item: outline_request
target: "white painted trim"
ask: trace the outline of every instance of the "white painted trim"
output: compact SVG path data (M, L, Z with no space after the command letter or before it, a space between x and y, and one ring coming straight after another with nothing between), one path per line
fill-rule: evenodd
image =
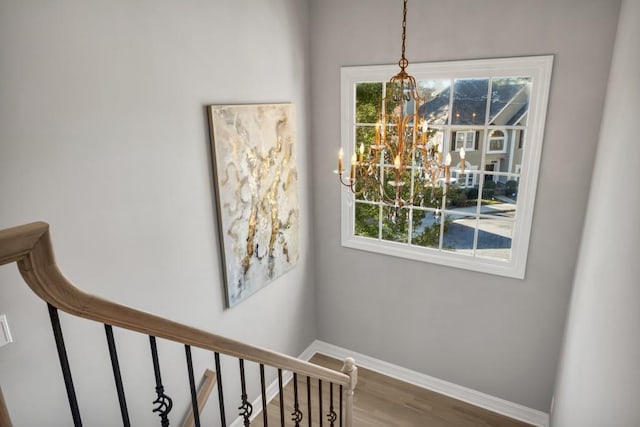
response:
M489 133L486 154L506 154L507 152L507 145L508 139L506 134L504 130L500 129L495 129L495 131L499 131L503 133L503 137L499 137L491 136L491 133ZM502 149L500 150L491 150L490 145L492 141L499 141L497 140L501 140L503 144L502 145Z
M278 395L279 391L278 379L276 379L266 387L266 401L269 402ZM262 413L262 403L261 394L259 394L251 404L253 409L252 415L250 419L252 421L260 414ZM311 345L304 350L297 358L307 361L317 352L314 347L315 340ZM287 371L283 373L283 388L294 378L292 372ZM230 427L243 427L243 417L238 416L231 424Z
M341 246L426 262L520 279L525 277L528 250L533 220L535 196L541 156L553 61L553 55L540 56L429 63L411 63L411 72L416 79L422 80L450 78L455 79L481 77L489 78L512 75L531 78L533 86L530 94L528 120L522 167L524 172L519 179L518 215L515 220L512 236L511 258L506 260L422 247L354 235L355 208L353 196L348 188L342 186L341 199ZM359 82L382 82L398 70L396 65L377 66L354 66L341 68L341 143L346 153L355 152L355 128L354 124L355 110L355 84ZM437 128L451 129L459 127L448 124Z
M476 135L476 129L470 129L468 130L454 130L456 134L456 138L453 142L453 146L455 151L460 151L460 148L458 148L458 135L462 133L466 136L462 142L462 145L467 152L471 152L475 151ZM470 146L467 146L467 135L470 134L474 137L470 142Z
M13 342L12 336L9 327L5 313L0 316L0 347L4 347L3 346Z
M408 369L343 348L316 339L304 353L321 353L339 359L343 359L347 357L353 357L357 365L383 374L388 376L468 403L539 427L549 427L549 414L540 411L449 382L418 372Z
M297 357L308 362L317 352L341 360L350 357L355 359L356 365L388 376L468 403L539 427L549 427L549 414L515 403L455 384L415 371L396 365L319 340L315 340ZM278 394L278 383L277 378L266 389L268 403ZM261 396L259 394L252 403L253 413L251 420L255 419L262 410ZM284 372L283 377L283 386L287 385L291 380L293 376L291 372ZM238 417L232 422L231 427L242 427L243 423L242 417Z

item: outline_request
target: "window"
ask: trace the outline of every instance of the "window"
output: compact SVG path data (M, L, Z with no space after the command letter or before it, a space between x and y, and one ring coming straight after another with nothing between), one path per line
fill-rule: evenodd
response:
M505 137L505 133L501 130L494 130L490 131L489 138L489 142L488 153L506 153Z
M465 163L465 169L466 173L461 173L461 164L457 164L453 169L452 174L452 182L456 185L461 188L471 188L477 185L477 180L478 174L473 172L474 169L477 170L477 166L473 166L466 162Z
M420 95L425 101L413 106L426 121L429 138L442 146L442 151L451 155L451 183L447 186L443 182L434 188L414 188L414 177L422 172L422 165L414 161L403 180L402 192L420 191L420 195L413 204L399 208L387 205L378 199L377 194L353 194L343 187L341 226L343 246L444 265L518 278L524 277L542 143L542 139L552 64L552 56L412 64L408 70L416 79ZM374 143L375 127L388 79L397 72L397 65L386 66L343 67L341 71L342 145L351 154L362 144L367 151ZM383 175L394 166L388 154L384 153L375 167ZM463 146L467 157L460 159L460 150ZM463 160L465 166L464 174L460 165Z
M475 149L475 141L476 131L459 131L455 133L455 151L460 151L461 148L463 148L467 151L471 151Z

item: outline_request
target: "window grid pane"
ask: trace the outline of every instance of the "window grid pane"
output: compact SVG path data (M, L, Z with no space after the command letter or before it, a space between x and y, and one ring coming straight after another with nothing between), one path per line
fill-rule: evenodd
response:
M414 204L396 208L381 203L370 194L357 196L352 210L361 229L352 233L360 238L367 237L393 252L392 248L403 246L420 251L507 262L513 261L512 238L517 229L518 238L522 238L522 225L518 225L522 214L526 217L525 243L516 247L525 257L531 224L532 196L531 186L535 190L541 140L533 141L533 149L525 137L528 123L534 123L536 136L542 135L540 129L544 124L544 106L539 108L540 99L546 104L551 63L549 56L535 66L544 71L526 71L532 76L516 77L498 77L501 65L490 60L459 62L463 66L468 62L487 63L488 76L473 77L467 69L464 78L446 77L420 80L420 72L415 74L420 95L426 99L425 105L412 106L428 124L429 139L440 134L443 155L451 155L451 182L447 185L442 178L436 188L425 188L417 178L425 174L420 157L412 157L404 174L398 177L393 168L393 154L378 152L373 161L380 167L374 172L385 176L383 187L389 194L399 194L408 200L415 193ZM353 146L363 145L366 157L375 138L375 123L380 116L371 113L372 99L379 100L376 111L382 107L387 112L400 108L398 100L392 97L394 87L385 80L368 77L361 83L356 83L356 108L360 115L352 121ZM506 69L518 70L517 60L526 62L530 58L515 58ZM392 135L398 129L391 123L386 123L385 131ZM456 265L444 258L428 258L446 265ZM528 197L519 202L520 186ZM376 93L368 98L359 99L368 90ZM518 210L521 203L525 203L523 213ZM465 150L466 158L461 158L461 148ZM414 64L413 71L421 66L426 64ZM548 87L543 90L536 90L541 85ZM363 231L363 222L370 228ZM517 267L522 275L525 269Z

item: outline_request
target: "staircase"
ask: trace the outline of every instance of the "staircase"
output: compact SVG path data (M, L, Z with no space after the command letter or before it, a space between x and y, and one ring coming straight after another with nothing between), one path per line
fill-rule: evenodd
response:
M23 278L32 291L47 304L70 411L75 426L82 426L82 412L76 392L58 311L103 324L115 386L113 392L117 395L120 411L112 420L104 420L109 425L131 426L125 387L122 378L113 328L119 328L146 335L148 339L155 384L150 385L155 391L155 400L149 404L149 410L158 415L160 427L172 425L201 426L200 415L209 393L216 394L218 402L217 415L221 426L249 425L256 416L262 417L262 425L267 425L268 413L265 367L277 370L279 401L283 402L283 382L290 377L294 387L294 406L292 412L286 414L284 407L280 405L280 425L308 425L352 427L354 389L357 381L357 369L352 358L346 359L340 371L329 369L289 356L233 340L100 298L82 291L69 282L58 269L55 261L48 224L40 222L0 230L0 265L16 263ZM166 340L183 345L190 392L190 402L174 402L163 383L157 340ZM225 395L225 384L222 380L221 356L236 359L241 394L233 396ZM216 370L205 372L205 383L197 390L192 355L195 350L209 352ZM246 362L258 364L260 374L260 396L255 401L249 401L245 366ZM10 415L0 391L0 427L11 427ZM238 409L238 414L226 414L225 399L232 399ZM311 384L321 392L312 397ZM176 414L176 408L188 408L185 412ZM254 411L254 407L261 407L262 411ZM39 357L55 357L53 354ZM328 389L330 398L325 397ZM325 395L321 394L324 385Z

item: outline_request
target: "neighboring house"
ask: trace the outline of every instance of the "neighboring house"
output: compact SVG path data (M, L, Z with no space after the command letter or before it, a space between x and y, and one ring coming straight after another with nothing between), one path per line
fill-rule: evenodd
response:
M454 100L450 101L451 86L431 95L420 110L420 115L426 117L431 128L442 129L443 135L435 135L443 140L451 153L452 161L452 179L462 188L478 187L480 178L478 172L482 169L485 173L485 180L503 184L510 180L518 181L521 170L525 129L527 122L530 82L524 79L495 79L492 83L488 120L486 120L487 102L490 81L486 79L455 80L454 87ZM463 147L465 151L465 174L460 173L461 166L460 151ZM453 115L449 126L449 111L451 107ZM483 150L486 139L486 152Z

